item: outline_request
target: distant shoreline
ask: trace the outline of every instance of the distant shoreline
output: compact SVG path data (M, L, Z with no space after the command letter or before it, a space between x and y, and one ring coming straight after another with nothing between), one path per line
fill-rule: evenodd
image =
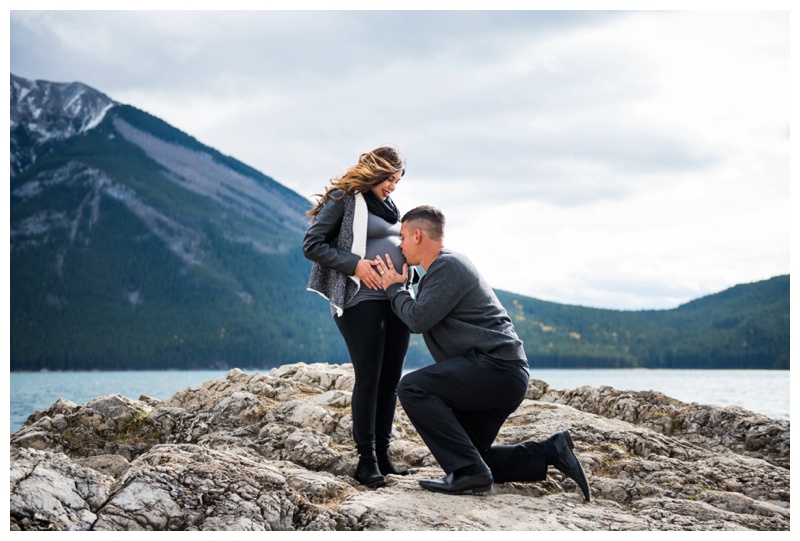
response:
M92 372L198 372L202 371L215 372L226 372L233 369L238 369L244 372L251 371L265 372L279 367L259 368L249 368L231 367L229 368L189 368L139 369L135 368L125 369L98 369L76 370L45 369L35 370L10 370L10 373L69 373ZM695 368L681 367L654 368L646 367L594 367L590 368L576 367L542 367L532 366L531 369L539 371L546 370L589 371L603 370L624 371L652 371L695 370L734 371L790 371L790 369L778 368L721 368L699 367ZM423 365L405 369L411 371L422 367ZM329 364L351 364L349 363L325 363Z

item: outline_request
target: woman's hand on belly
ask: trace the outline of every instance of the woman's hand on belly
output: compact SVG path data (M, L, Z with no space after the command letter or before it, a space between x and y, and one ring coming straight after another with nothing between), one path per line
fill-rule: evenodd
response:
M356 264L355 275L360 279L362 284L371 289L378 290L381 288L381 283L380 276L374 267L379 262L375 260L362 259Z

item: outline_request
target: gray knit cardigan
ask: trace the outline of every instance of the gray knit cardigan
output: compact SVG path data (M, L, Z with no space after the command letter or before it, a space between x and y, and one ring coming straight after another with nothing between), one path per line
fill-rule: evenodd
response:
M315 292L327 299L335 310L337 316L341 316L344 308L360 289L361 281L355 275L349 276L331 268L326 267L314 262L311 271L308 283L307 290ZM368 211L365 199L361 192L354 195L348 195L343 198L344 208L344 215L338 236L333 241L334 246L342 251L354 253L362 258L366 255Z

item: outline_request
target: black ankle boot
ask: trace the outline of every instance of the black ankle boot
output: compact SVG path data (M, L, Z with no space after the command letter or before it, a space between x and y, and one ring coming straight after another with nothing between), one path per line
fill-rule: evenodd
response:
M409 470L398 470L392 462L387 450L377 450L377 463L381 474L386 475L400 475L402 476L409 475Z
M378 488L386 485L386 480L379 469L376 455L372 454L370 455L361 455L354 475L354 479L363 485L369 488Z

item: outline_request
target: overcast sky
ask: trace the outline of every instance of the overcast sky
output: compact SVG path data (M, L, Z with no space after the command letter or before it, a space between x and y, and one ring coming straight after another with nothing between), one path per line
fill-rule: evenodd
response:
M789 160L790 80L788 11L316 11L180 12L10 11L10 72L31 79L85 83L115 100L145 110L224 153L243 161L307 197L319 192L363 152L385 144L397 145L407 158L407 172L393 198L403 212L423 202L439 206L447 216L446 246L467 254L495 287L554 302L618 309L670 308L735 285L789 273L790 237Z

